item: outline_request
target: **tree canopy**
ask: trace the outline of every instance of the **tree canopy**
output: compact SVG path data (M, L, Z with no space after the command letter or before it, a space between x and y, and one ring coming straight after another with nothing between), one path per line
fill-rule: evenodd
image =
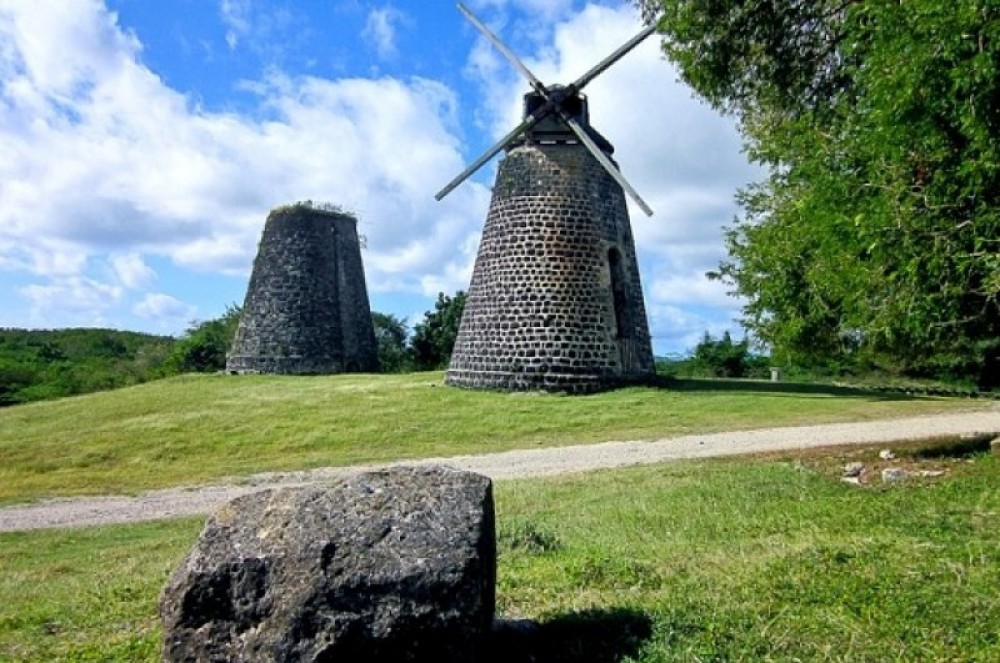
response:
M162 363L174 346L175 340L169 337L106 329L78 329L44 330L0 329L0 406L61 397L136 384L163 376Z
M224 370L226 366L226 356L236 331L243 309L235 304L230 304L219 318L203 321L193 321L185 334L176 344L165 363L165 371L169 374L191 372L212 372Z
M404 372L409 368L410 362L408 349L406 344L408 332L405 321L397 316L373 311L372 318L375 333L380 370L384 373L397 373Z
M439 293L434 310L426 312L424 320L415 325L411 342L414 365L417 370L432 370L444 368L448 365L457 335L466 300L466 292L459 291L452 297Z
M795 361L860 362L917 374L974 378L984 387L996 385L1000 371L1000 2L987 0L641 0L643 10L657 13L665 51L691 86L714 107L737 118L750 157L765 167L766 177L738 194L744 212L727 231L728 258L713 275L731 284L733 293L745 298L744 325L779 358Z

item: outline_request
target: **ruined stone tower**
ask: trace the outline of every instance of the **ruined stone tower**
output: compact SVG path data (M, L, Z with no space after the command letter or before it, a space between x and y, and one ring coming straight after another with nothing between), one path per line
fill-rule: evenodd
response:
M355 217L340 212L318 209L308 203L275 208L268 216L256 256L240 322L227 358L227 371L240 373L317 374L376 371L378 366L377 351Z
M654 374L654 361L625 195L626 191L648 215L651 211L621 174L611 156L615 148L590 125L587 100L579 90L654 31L649 26L569 86L546 86L460 2L459 9L522 73L534 89L524 97L524 121L436 195L441 199L501 150L507 150L499 168L460 327L445 380L448 385L473 388L516 390L536 389L582 393L646 379Z

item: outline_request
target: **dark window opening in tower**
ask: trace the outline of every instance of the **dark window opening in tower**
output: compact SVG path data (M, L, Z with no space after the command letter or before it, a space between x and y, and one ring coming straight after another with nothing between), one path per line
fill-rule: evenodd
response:
M608 262L611 281L612 298L615 317L617 338L622 339L629 337L631 328L628 318L630 309L626 289L626 285L621 253L618 248L612 247L608 252Z

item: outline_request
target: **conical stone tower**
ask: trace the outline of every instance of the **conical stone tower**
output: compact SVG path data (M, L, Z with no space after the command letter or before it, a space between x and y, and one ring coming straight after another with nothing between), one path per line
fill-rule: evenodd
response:
M450 385L473 388L516 390L554 390L581 393L646 379L654 374L654 361L624 191L583 145L545 134L546 143L525 142L510 149L500 165L457 339L445 381ZM610 156L611 145L588 127L601 149Z
M450 385L473 388L517 390L541 389L582 393L646 379L654 375L654 362L625 196L626 191L647 215L653 212L620 173L611 156L615 148L590 125L587 98L580 92L591 81L653 33L656 26L649 25L569 85L544 85L484 23L459 1L459 9L526 79L533 90L525 95L523 121L435 195L440 200L502 150L507 154L501 161L460 327L445 380Z
M315 208L310 204L296 204L274 209L267 218L250 280L241 318L227 360L227 371L235 373L323 374L376 371L378 367L377 351L355 218L348 214Z

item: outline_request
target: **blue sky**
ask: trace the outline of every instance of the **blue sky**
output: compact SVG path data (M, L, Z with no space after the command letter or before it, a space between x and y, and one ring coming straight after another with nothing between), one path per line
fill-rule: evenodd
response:
M368 246L363 254L372 308L417 322L439 293L467 289L497 161L438 203L432 195L518 121L525 83L448 1L280 0L0 0L0 327L103 326L173 335L242 301L263 223L270 208L300 200L337 203L357 215ZM756 174L742 155L734 124L694 99L662 56L655 35L588 86L592 123L613 142L622 171L656 212L652 218L630 208L655 351L660 355L692 348L705 331L734 330L739 304L703 275L725 257L721 230L737 212L732 195ZM640 29L638 14L626 0L468 0L467 4L547 83L572 81Z

